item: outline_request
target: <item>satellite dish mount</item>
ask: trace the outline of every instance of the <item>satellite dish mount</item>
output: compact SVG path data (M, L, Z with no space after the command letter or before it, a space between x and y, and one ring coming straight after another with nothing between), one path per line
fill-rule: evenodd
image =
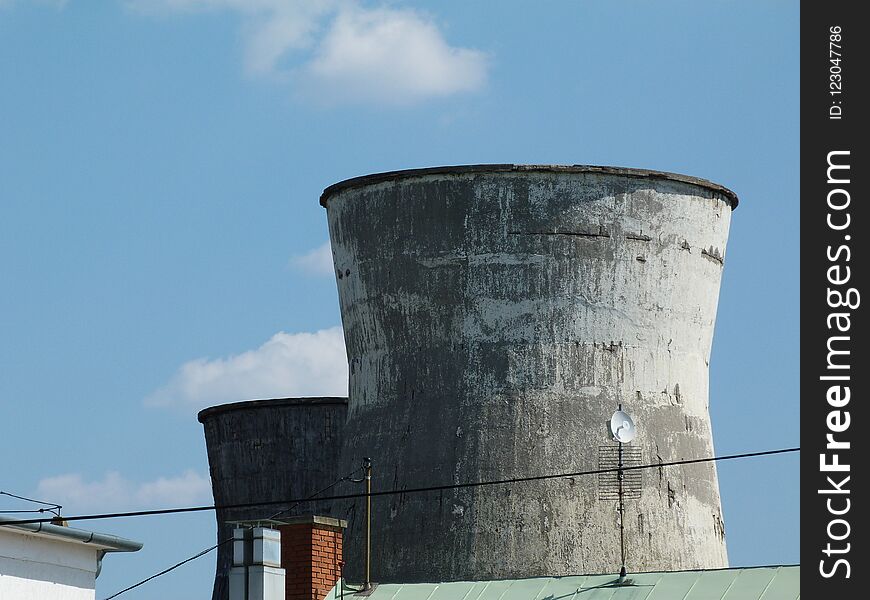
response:
M619 583L624 582L627 573L625 563L624 528L624 491L623 487L624 477L623 445L631 442L636 434L636 428L633 419L623 411L621 402L609 421L610 431L614 441L618 442L618 463L617 470L618 492L618 504L620 539L621 567L619 577Z

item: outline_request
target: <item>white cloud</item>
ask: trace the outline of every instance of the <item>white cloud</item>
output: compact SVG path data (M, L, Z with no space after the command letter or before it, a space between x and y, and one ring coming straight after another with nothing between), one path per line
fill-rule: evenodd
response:
M245 62L248 73L292 80L300 97L328 105L372 102L381 104L398 105L480 89L485 84L488 61L485 54L477 50L450 46L434 21L422 12L411 9L364 8L355 0L129 0L128 5L137 13L153 15L178 13L187 14L220 11L234 13L242 17L245 42Z
M209 479L192 470L188 470L180 475L173 477L161 477L152 481L137 483L124 478L117 472L108 472L102 480L86 481L79 473L70 473L41 479L37 486L36 497L48 498L63 505L64 514L70 514L108 510L113 511L195 505L209 503L212 497Z
M434 23L415 11L387 9L367 10L351 7L339 13L316 50L314 58L303 70L305 80L311 85L306 93L314 93L324 101L337 103L370 101L391 104L405 104L431 97L473 91L482 87L486 78L487 56L479 51L449 46Z
M313 35L319 27L320 19L333 3L319 2L301 2L291 9L283 8L257 20L247 26L246 63L249 72L256 74L274 74L279 70L282 58L291 50L299 50L310 46L313 42ZM285 2L282 7L288 6Z
M290 334L279 332L259 348L225 358L213 359L199 358L183 364L167 384L146 398L146 405L196 409L228 402L259 398L274 398L298 396L346 396L348 375L346 353L341 326L310 333L306 332Z
M244 19L245 62L248 73L278 75L280 60L291 50L297 50L309 47L314 43L313 33L320 27L321 20L336 8L340 0L129 0L128 4L133 10L142 14L155 15L176 13L229 12L240 14Z
M311 274L325 276L334 274L334 266L330 242L328 241L306 253L292 257L290 263L294 268Z

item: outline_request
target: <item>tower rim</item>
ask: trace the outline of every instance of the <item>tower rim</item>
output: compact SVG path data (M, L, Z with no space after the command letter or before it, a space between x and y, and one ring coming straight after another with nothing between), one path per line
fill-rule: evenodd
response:
M527 173L531 172L581 174L599 174L620 176L641 179L652 179L672 181L689 184L719 193L727 199L732 210L736 209L739 203L738 195L729 188L702 178L664 171L625 167L586 165L524 164L475 164L467 165L440 166L388 171L364 175L343 180L326 187L320 197L320 205L327 209L330 198L341 191L385 182L437 175L456 175L502 173Z

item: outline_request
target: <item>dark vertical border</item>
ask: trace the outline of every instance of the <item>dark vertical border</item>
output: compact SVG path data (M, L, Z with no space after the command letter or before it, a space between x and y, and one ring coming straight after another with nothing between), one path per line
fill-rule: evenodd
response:
M866 563L868 538L865 526L866 496L858 488L867 488L866 463L869 458L870 425L865 419L870 373L870 343L864 315L870 295L864 284L870 265L866 250L870 227L868 184L870 169L866 148L870 129L867 117L870 106L865 89L870 60L870 24L858 16L864 2L803 2L801 8L801 390L801 533L802 595L807 598L865 597L870 563Z

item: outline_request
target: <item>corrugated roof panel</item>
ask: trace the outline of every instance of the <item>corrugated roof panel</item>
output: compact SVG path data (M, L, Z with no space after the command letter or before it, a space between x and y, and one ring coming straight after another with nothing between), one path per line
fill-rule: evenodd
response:
M469 599L469 595L475 587L475 582L457 582L446 584L440 584L436 590L431 595L429 600L475 600L476 594Z
M760 599L777 572L778 568L755 568L751 569L746 569L736 570L737 576L734 582L724 595L722 596L722 600L735 600Z
M551 578L534 578L532 579L525 579L513 580L502 600L536 600Z
M482 581L478 582L474 582L471 590L469 591L464 600L482 600L483 595L491 583L492 582L486 581Z
M800 566L785 566L699 571L667 572L630 574L625 585L616 585L616 574L473 582L455 582L436 584L381 584L367 600L799 600ZM345 591L343 600L361 600L350 591ZM326 600L336 600L335 589Z
M736 578L736 571L728 570L720 570L716 571L697 572L698 577L695 583L687 595L687 600L721 600L727 591L733 584Z
M646 600L661 576L660 574L630 574L623 585L618 585L618 576L612 575L589 576L582 581L573 600Z
M649 595L647 600L684 600L698 579L698 572L673 572L671 573L664 573Z
M792 567L779 567L774 577L759 600L797 600L800 596L800 572L798 568Z
M648 573L634 574L630 573L627 577L627 583L616 588L616 593L613 600L647 600L655 587L662 578L662 574L658 573Z
M492 581L488 582L477 600L502 600L502 598L507 592L514 580L502 580L500 581Z
M547 579L544 588L540 591L536 600L574 600L578 588L586 577L574 577L556 577Z
M380 600L396 600L399 596L400 593L405 584L386 584L377 588L376 591ZM354 592L347 590L346 589L343 595L343 600L352 600ZM333 587L333 592L336 590Z
M587 576L578 587L574 600L611 600L615 597L616 589L613 585L617 580L616 576L608 574L609 575L597 575Z
M468 595L475 586L475 582L461 581L463 582L440 583L437 588L430 597L430 600L460 600L465 600Z

